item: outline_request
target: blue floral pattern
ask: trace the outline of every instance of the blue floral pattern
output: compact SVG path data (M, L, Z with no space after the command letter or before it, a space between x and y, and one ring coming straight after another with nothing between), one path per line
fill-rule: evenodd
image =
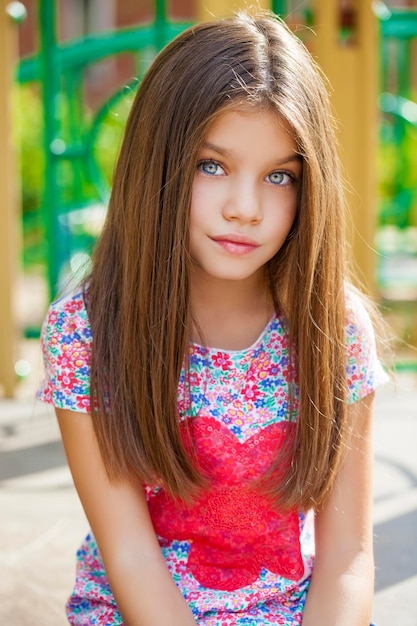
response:
M248 350L228 351L191 345L189 354L190 370L188 376L182 371L178 391L179 420L192 419L210 434L213 423L234 437L243 446L258 446L259 455L264 449L264 440L269 429L282 425L292 425L297 418L298 404L298 385L289 356L288 335L285 319L274 315L258 340ZM197 579L198 567L191 572L189 560L193 541L159 537L162 553L173 578L189 605L199 626L265 626L269 625L300 626L314 560L314 515L297 513L298 530L292 538L288 551L299 548L304 572L294 581L270 570L264 565L248 585L231 590L206 586ZM58 407L86 413L90 411L90 371L92 336L83 297L80 293L64 297L51 305L44 324L42 338L46 375L38 394L39 398ZM95 625L118 626L123 624L108 583L102 561L94 537L89 533L77 554L77 574L73 592L67 604L68 621L74 625ZM348 402L353 403L370 393L387 378L377 359L371 322L360 301L352 294L348 299L346 330L346 372L349 390ZM146 492L151 511L161 495L161 489L147 485ZM229 466L231 475L235 471L232 452L219 448L218 453ZM292 414L288 415L290 384L294 384Z

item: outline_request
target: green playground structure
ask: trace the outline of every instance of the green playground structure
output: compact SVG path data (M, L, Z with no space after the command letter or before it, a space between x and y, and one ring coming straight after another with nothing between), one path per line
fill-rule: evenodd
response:
M81 268L101 225L109 191L112 164L116 155L123 126L134 91L151 58L175 35L191 24L187 22L174 22L168 18L166 0L156 0L154 18L151 22L112 32L91 34L63 45L56 39L56 0L41 0L39 4L40 50L38 56L21 60L16 76L21 85L36 82L42 85L39 110L42 118L39 122L43 129L44 186L37 210L24 211L24 257L26 264L44 263L50 296L54 296L68 273ZM404 230L417 224L417 169L414 162L415 143L417 139L417 105L412 83L412 46L417 37L417 10L390 10L382 3L374 3L380 30L380 95L378 103L383 115L380 134L381 154L385 162L378 213L378 226L392 225ZM106 58L127 52L135 56L137 78L129 85L123 86L94 113L84 104L83 85L85 73L92 65ZM314 14L307 4L303 7L301 15L308 24L314 24ZM275 2L272 7L275 12L285 14L290 7L288 2Z
M26 259L45 262L50 298L56 295L68 273L81 266L93 243L103 218L109 191L110 175L106 174L100 161L100 152L104 150L116 156L122 126L127 114L128 104L136 85L153 55L190 23L175 23L167 19L166 1L156 0L154 18L152 22L114 32L93 34L63 45L56 40L56 0L42 0L39 4L40 50L38 56L22 60L18 68L17 77L20 83L39 81L42 86L43 142L45 165L43 194L38 212L28 214L25 232L37 228L40 235L32 237L36 250L26 250ZM83 91L85 72L91 65L111 56L129 52L135 56L137 78L132 83L120 89L93 114L85 105ZM103 129L107 136L102 137Z
M65 43L57 41L57 0L40 0L38 12L40 44L39 54L20 61L17 72L19 85L36 84L41 87L38 108L41 118L37 123L42 129L42 154L38 156L44 161L43 181L38 190L38 206L23 212L24 251L23 255L25 266L42 265L46 275L50 300L54 297L71 275L80 274L88 265L89 254L103 221L110 188L112 167L117 154L123 128L134 92L151 59L180 31L190 26L191 22L174 21L168 17L168 0L155 0L153 20L132 27L109 32L89 34L82 38ZM87 70L100 61L128 52L135 58L135 77L130 83L121 87L95 112L85 104L84 85ZM276 1L270 6L277 14L285 11L285 2ZM25 330L27 336L36 335L40 330L36 327ZM33 159L28 158L28 168L33 168Z
M380 28L380 48L381 52L380 73L380 94L378 104L383 115L381 129L382 155L387 157L391 170L391 180L387 182L386 196L382 198L379 214L379 224L384 225L390 224L402 229L417 225L417 170L416 166L417 134L417 90L416 67L412 65L413 49L417 41L417 10L389 10L380 2L376 7Z
M154 17L151 22L112 32L95 34L62 45L56 38L56 0L43 0L39 3L40 49L38 56L20 61L17 76L20 84L37 81L42 85L43 149L45 162L44 189L38 210L24 213L25 263L44 263L50 298L55 296L69 276L79 275L88 267L89 255L104 218L111 180L111 172L131 100L136 87L151 58L173 37L191 23L169 20L166 0L156 0ZM381 112L380 143L380 193L376 227L385 234L376 239L382 253L377 269L378 286L385 292L394 280L392 259L386 256L387 240L396 229L402 232L402 241L412 227L417 225L417 170L414 156L417 143L417 105L412 80L412 48L417 37L417 10L391 9L380 2L373 5L379 26L380 68L378 104ZM135 56L136 77L130 84L122 86L96 112L91 112L84 103L83 83L87 69L105 58L128 52ZM299 17L307 24L314 27L315 13L308 3L303 5ZM277 13L286 14L292 7L290 2L275 2L271 8ZM25 329L28 336L38 333L37 327ZM349 37L344 23L343 38Z
M376 245L380 255L377 270L377 278L381 303L389 312L388 317L397 325L400 316L403 338L413 344L417 343L417 154L417 68L415 63L417 40L417 10L389 10L383 3L376 3L375 7L380 29L380 92L378 103L381 114L379 142L379 200Z
M88 267L90 253L104 219L114 164L131 100L141 77L156 53L191 22L170 18L168 0L154 0L154 11L151 20L127 28L90 34L78 39L62 42L57 37L57 0L38 0L39 49L37 54L17 63L15 89L25 110L21 110L20 121L23 126L21 166L32 178L23 181L23 256L25 272L35 268L44 275L49 299L53 298L69 279L80 277ZM358 195L370 210L366 217L360 210L354 218L356 237L353 248L366 279L376 269L377 293L384 301L401 300L409 313L411 326L416 323L415 306L417 299L417 171L415 155L417 151L417 68L412 59L417 42L417 9L390 9L381 2L372 2L373 12L368 4L331 0L297 3L290 0L260 0L259 5L307 26L299 31L301 36L317 26L316 55L334 88L336 95L353 84L364 65L374 74L373 58L379 45L379 98L368 83L364 72L354 97L347 105L339 98L344 119L355 119L357 128L342 136L353 184L358 181L357 168L373 158L373 148L363 134L376 119L377 108L367 104L363 120L357 119L362 101L378 104L380 115L378 151L379 158L377 214L370 209L376 189L368 191L358 182ZM134 61L134 80L119 87L100 107L89 106L85 97L86 75L95 64L127 53ZM230 12L237 4L216 0L198 2L196 20ZM399 274L408 291L407 302L394 289ZM375 269L370 258L369 247L374 241L380 256ZM36 323L23 331L28 338L40 334ZM406 272L395 269L398 258L410 268ZM345 84L341 83L340 73L345 70L335 66L340 61L346 69ZM357 154L362 140L365 155ZM379 41L368 34L379 31ZM316 25L330 23L323 29Z

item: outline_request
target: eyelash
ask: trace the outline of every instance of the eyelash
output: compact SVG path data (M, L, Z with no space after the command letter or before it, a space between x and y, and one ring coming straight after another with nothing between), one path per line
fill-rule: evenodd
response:
M273 185L281 187L285 187L292 184L293 184L299 181L298 180L294 175L294 174L288 171L284 170L277 170L273 172L266 177L269 177L274 174L278 174L289 177L289 182L279 184L273 183L270 181Z
M222 165L213 159L204 159L200 161L199 160L197 167L202 173L207 175L208 176L216 176L216 174L209 174L203 170L203 166L206 165L214 165L220 168L224 171L224 168L221 166Z
M294 183L298 182L299 179L295 177L293 173L285 170L277 170L268 174L267 178L274 174L280 174L286 176L290 179L289 182L283 184L279 184L268 181L273 185L279 187L285 187ZM204 165L210 164L219 167L224 173L224 169L220 163L213 159L204 159L199 161L197 165L197 169L207 176L211 177L215 177L220 174L210 174L204 171L203 168Z

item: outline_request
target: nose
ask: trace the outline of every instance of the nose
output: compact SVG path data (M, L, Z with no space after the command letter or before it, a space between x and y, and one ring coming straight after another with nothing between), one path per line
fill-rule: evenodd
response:
M259 223L262 219L262 205L261 192L254 181L243 180L237 180L231 185L228 197L224 205L223 214L228 221L233 220L237 220L243 223Z

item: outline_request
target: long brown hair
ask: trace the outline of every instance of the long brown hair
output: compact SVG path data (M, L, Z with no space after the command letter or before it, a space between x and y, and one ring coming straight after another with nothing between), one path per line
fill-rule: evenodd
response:
M287 315L301 399L295 437L286 448L291 460L285 477L272 481L268 489L283 506L311 507L320 504L326 496L340 463L346 417L346 390L344 333L345 313L344 285L345 275L343 207L342 186L326 89L319 72L305 47L279 20L265 15L254 17L243 14L230 19L197 25L178 36L156 58L141 84L131 110L116 170L106 223L95 250L93 268L85 287L94 341L91 374L92 415L100 447L110 478L125 476L145 482L162 484L171 494L188 500L204 482L186 451L178 426L177 387L189 340L190 321L189 288L189 214L192 185L200 149L209 125L225 107L268 107L288 120L304 163L297 218L287 242L266 269L276 307Z

